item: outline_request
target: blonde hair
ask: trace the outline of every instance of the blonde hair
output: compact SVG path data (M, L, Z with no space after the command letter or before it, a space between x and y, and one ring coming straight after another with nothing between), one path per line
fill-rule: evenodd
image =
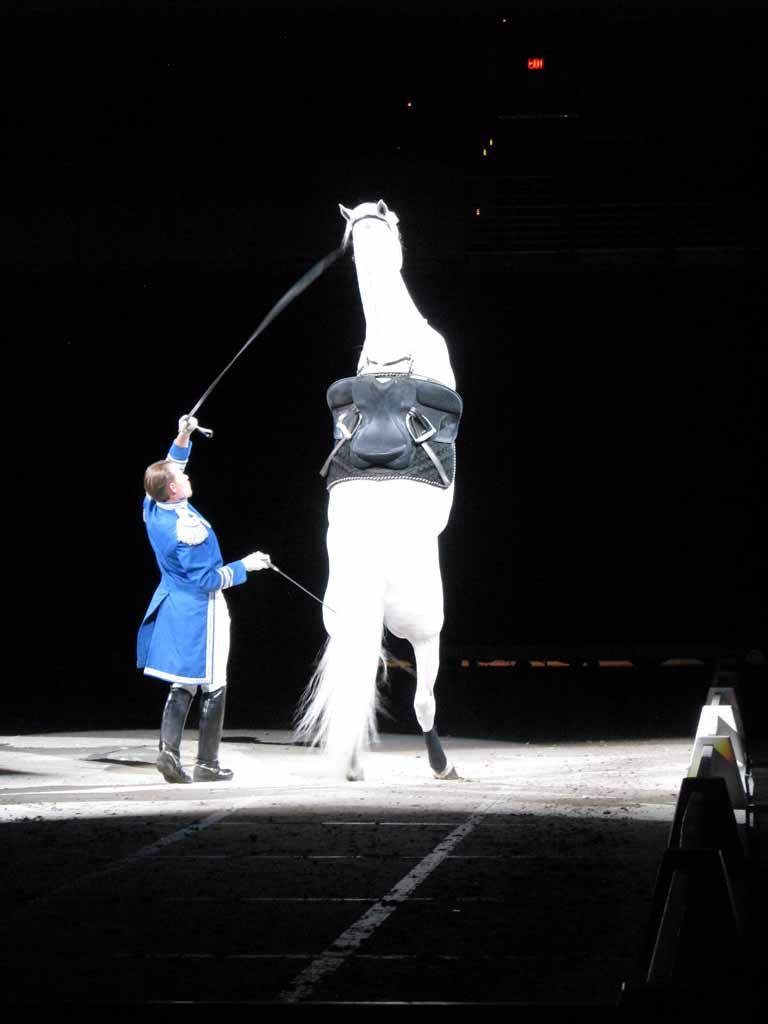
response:
M156 501L168 501L168 486L173 478L172 468L175 464L168 460L163 460L152 464L147 467L144 476L144 489L147 495Z

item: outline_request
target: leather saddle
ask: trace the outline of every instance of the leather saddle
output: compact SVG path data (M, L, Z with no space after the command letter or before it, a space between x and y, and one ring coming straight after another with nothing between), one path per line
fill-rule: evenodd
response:
M332 458L342 445L348 443L348 460L358 469L385 467L392 470L403 470L409 466L417 445L423 447L434 461L435 457L429 441L450 445L455 441L463 408L462 398L454 390L437 382L413 377L408 374L365 374L338 380L327 389L327 402L333 416L335 447L324 468L325 473Z

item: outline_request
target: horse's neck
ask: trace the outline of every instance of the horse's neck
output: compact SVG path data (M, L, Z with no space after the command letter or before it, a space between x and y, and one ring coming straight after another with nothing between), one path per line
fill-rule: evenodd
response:
M455 389L455 381L447 348L441 335L431 327L419 311L410 294L398 269L390 265L369 267L357 264L358 283L366 322L366 335L358 366L360 372L375 372L375 367L388 365L401 360L409 360L397 368L436 380Z
M358 268L358 284L366 322L366 339L374 340L385 335L391 335L393 331L413 330L419 323L424 323L423 318L410 295L399 271L393 269L385 271L380 269L375 272Z

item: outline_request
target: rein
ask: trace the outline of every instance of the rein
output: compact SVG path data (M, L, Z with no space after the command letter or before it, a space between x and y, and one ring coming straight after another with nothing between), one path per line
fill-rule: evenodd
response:
M336 249L329 253L316 263L279 299L245 343L209 386L191 410L189 415L195 414L233 364L272 321L286 307L343 254L346 247L342 244ZM212 431L197 427L206 436L212 436Z

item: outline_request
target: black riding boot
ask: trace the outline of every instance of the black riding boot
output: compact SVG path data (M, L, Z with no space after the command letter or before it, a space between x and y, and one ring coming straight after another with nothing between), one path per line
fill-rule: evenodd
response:
M218 760L219 747L222 734L226 699L226 685L213 692L207 692L203 694L200 712L198 754L193 773L194 781L224 781L232 779L233 771L220 767Z
M191 783L192 779L182 766L180 758L180 745L189 710L193 697L192 693L178 688L171 688L166 701L162 717L158 757L155 764L168 783Z

